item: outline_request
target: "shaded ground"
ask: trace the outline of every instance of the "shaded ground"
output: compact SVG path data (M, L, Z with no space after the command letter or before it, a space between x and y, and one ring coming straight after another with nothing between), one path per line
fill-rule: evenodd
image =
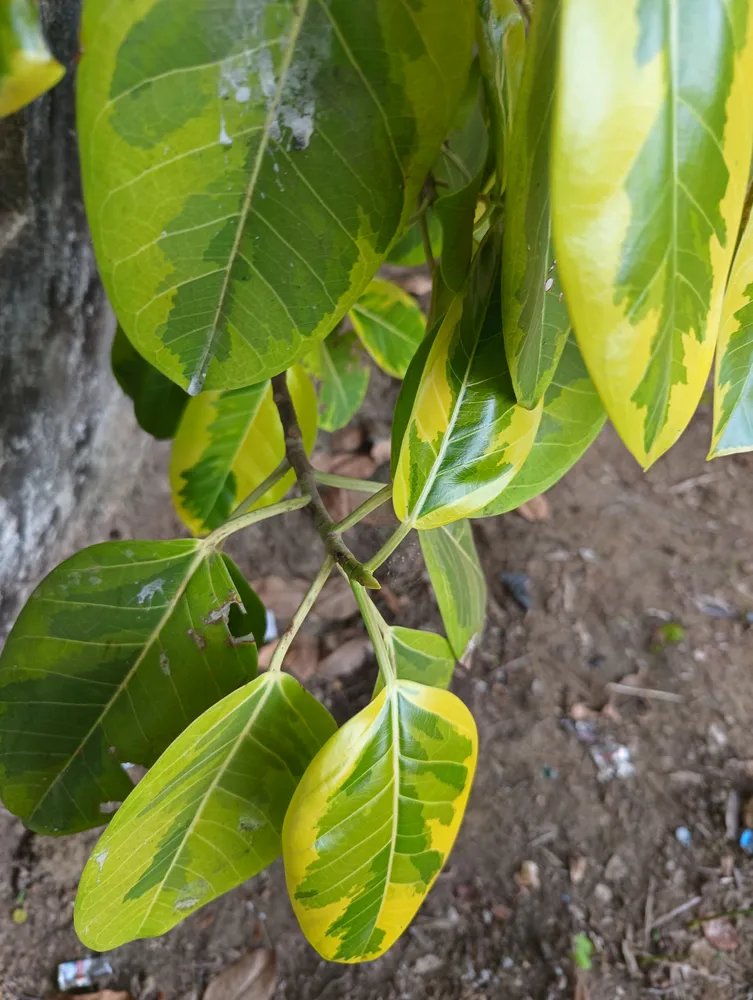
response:
M751 635L737 618L709 615L753 608L753 507L749 501L753 459L745 456L704 464L710 422L703 412L676 448L645 477L608 429L577 468L549 494L551 519L531 524L515 515L477 524L477 538L491 589L488 627L470 670L458 672L455 689L477 716L481 739L481 761L467 816L451 861L408 934L383 959L362 967L323 963L301 938L288 903L280 865L203 909L162 939L131 944L110 954L116 985L139 997L197 998L209 978L255 943L275 946L281 971L275 1000L550 998L574 996L572 936L584 932L595 944L594 968L587 980L592 1000L651 996L753 998L753 920L738 918L739 947L725 954L714 951L692 919L753 904L753 863L724 833L729 791L753 792ZM0 813L0 998L48 997L56 962L83 954L72 929L71 914L77 881L96 833L52 841L26 835L18 820ZM638 672L643 685L682 696L680 702L618 696L594 724L629 748L636 775L605 784L598 781L595 764L567 721L574 704L600 709L608 699L607 683ZM292 515L283 528L265 526L247 537L238 553L250 575L300 576L315 569L318 555L306 515ZM98 539L109 534L167 536L176 529L166 493L165 448L153 448L147 473L124 510L95 526ZM439 625L416 546L408 545L390 562L387 580L395 595L408 597L398 616L404 625ZM375 667L373 663L331 686L313 682L342 720L367 698ZM529 578L534 607L526 615L497 580L501 571L523 571ZM657 643L657 629L665 619L681 623L686 633L678 643ZM515 878L526 860L538 864L540 889L527 889ZM25 886L28 918L21 926L11 922L16 892ZM370 527L357 536L356 546L371 548L390 529ZM698 895L702 899L669 921L660 918ZM675 837L676 827L687 826L693 843L686 848ZM82 527L80 543L91 540L91 525Z

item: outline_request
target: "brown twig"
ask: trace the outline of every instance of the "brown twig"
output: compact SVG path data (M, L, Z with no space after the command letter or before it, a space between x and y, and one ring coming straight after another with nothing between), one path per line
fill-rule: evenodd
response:
M358 561L342 539L319 494L314 471L307 456L294 406L287 386L285 373L272 378L274 401L279 412L284 434L286 456L296 475L302 494L308 498L308 505L312 512L315 525L328 553L343 570L348 578L368 588L379 589L379 583L372 574Z

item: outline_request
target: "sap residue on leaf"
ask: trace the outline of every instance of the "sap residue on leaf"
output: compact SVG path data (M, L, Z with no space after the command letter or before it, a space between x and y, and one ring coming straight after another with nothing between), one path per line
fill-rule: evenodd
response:
M107 848L93 854L93 859L97 865L101 874L105 862L107 859L109 852Z
M109 801L100 803L99 808L100 813L104 815L112 815L119 809L122 804L122 801Z
M224 117L221 116L220 121L220 131L218 141L221 146L225 148L230 148L234 142L227 131Z
M241 815L238 821L238 830L241 832L252 832L260 828L264 825L262 820L260 820L255 817L245 814L246 815Z
M165 650L161 650L159 657L159 661L160 667L162 671L166 676L170 676L170 663L168 654Z
M187 910L199 905L206 896L210 889L209 883L203 879L198 879L188 883L179 890L173 905L176 910Z
M142 605L148 601L150 605L154 596L159 593L164 598L164 579L160 577L148 582L141 588L136 597L136 600L139 605Z

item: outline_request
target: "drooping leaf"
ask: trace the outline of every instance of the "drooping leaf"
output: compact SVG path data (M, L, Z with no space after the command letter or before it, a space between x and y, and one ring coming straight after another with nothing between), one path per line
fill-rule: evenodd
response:
M175 507L182 520L196 535L214 529L225 521L233 509L274 471L284 457L284 435L269 381L254 386L222 392L206 392L191 400L183 416L171 453L170 478ZM301 366L296 365L288 371L286 378L308 452L313 448L317 427L317 402L313 385ZM291 471L253 506L265 506L281 499L296 479Z
M433 687L445 689L449 687L454 672L456 660L448 641L445 637L435 632L392 626L390 630L391 645L395 672L399 680L412 681ZM381 670L375 688L375 697L385 686Z
M753 4L746 0L692 4L634 0L608 5L598 0L565 0L562 10L561 41L552 144L552 214L557 262L569 312L587 367L618 433L639 462L647 468L679 437L694 412L707 380L718 335L723 295L737 233L753 141L750 95L753 90Z
M82 876L74 916L77 933L87 947L105 951L135 939L162 935L198 908L261 871L280 854L283 819L296 786L315 754L337 728L329 712L290 675L268 672L211 707L175 740L129 796L94 849Z
M444 144L432 171L437 185L438 197L432 206L443 230L441 265L442 278L449 289L456 294L461 290L471 263L477 197L483 182L489 147L488 133L483 111L483 97L480 71L475 63L465 96L452 130Z
M335 327L371 279L416 207L421 186L451 125L467 79L474 34L475 0L298 0L218 2L210 0L86 0L83 19L83 54L78 73L78 124L85 195L98 264L113 307L129 337L148 360L188 391L235 388L258 382L289 367Z
M5 117L17 111L57 84L64 74L64 68L51 54L42 33L37 5L31 0L3 0L0 4L0 117Z
M370 369L362 347L354 333L336 331L323 341L315 346L303 361L304 366L319 382L319 422L323 430L331 432L344 427L359 409L366 395L370 378Z
M522 80L513 123L507 166L509 195L505 203L502 278L502 324L506 352L517 399L525 407L533 407L539 402L553 376L568 336L570 325L557 271L552 243L549 197L550 139L561 0L539 0L535 5Z
M594 386L589 377L574 339L572 335L566 345L555 374L544 396L544 407L536 438L530 453L519 472L494 500L473 517L495 516L515 509L550 488L578 461L598 435L606 420L605 411Z
M261 600L245 578L239 568L229 555L222 553L222 558L240 600L241 604L233 604L229 611L228 620L228 628L234 639L247 639L256 643L257 648L263 645L267 628L267 620L265 608Z
M432 528L472 514L494 498L521 467L530 450L537 431L542 406L532 411L517 405L501 344L498 240L491 238L477 256L465 293L454 298L431 347L402 442L395 476L393 502L398 517L420 529Z
M420 229L418 223L414 223L408 227L387 256L387 263L402 266L418 267L426 264L426 256ZM440 257L442 252L442 226L430 207L427 211L428 231L434 257Z
M716 363L714 397L714 428L709 458L753 450L753 224L748 220L732 269L724 301Z
M468 709L451 693L409 681L396 681L330 738L309 767L294 794L283 828L283 851L287 885L296 915L309 942L325 959L348 963L374 959L388 950L410 923L444 864L460 826L474 772L477 753L477 730Z
M498 189L501 193L506 187L507 159L511 140L510 136L523 69L526 38L526 24L520 8L514 0L480 0L477 36L480 65L485 82L493 126L493 134L496 150L496 169L498 181Z
M255 676L257 658L254 644L235 644L227 623L230 608L241 601L222 557L197 540L111 542L88 547L60 565L35 590L12 630L0 658L0 799L32 829L41 833L67 834L102 824L133 787L121 765L126 761L150 767L177 735L212 704Z
M393 282L375 279L353 306L350 315L354 330L373 359L384 371L396 378L404 378L409 364L425 334L425 319L415 299Z
M470 522L465 519L436 529L419 533L420 545L452 652L457 660L461 660L469 646L483 628L487 598L487 590L483 571L478 558Z
M157 439L169 439L175 436L181 418L190 397L185 391L165 376L141 356L131 343L119 325L112 344L111 359L113 373L121 388L134 403L134 413L140 426Z

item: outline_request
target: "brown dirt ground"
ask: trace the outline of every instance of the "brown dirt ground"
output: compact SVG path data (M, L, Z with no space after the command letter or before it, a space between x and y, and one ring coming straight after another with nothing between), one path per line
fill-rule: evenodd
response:
M280 864L197 913L163 938L130 944L110 954L116 987L130 989L137 1000L198 998L209 979L249 948L263 943L277 948L280 973L275 1000L423 1000L570 999L610 1000L662 996L732 1000L753 997L753 921L736 919L741 944L729 954L715 953L691 922L696 916L752 906L753 864L725 834L725 810L729 792L753 793L751 633L737 619L713 617L699 608L699 599L721 599L744 611L753 608L753 507L749 501L753 458L744 456L704 464L710 414L703 409L677 447L645 477L608 428L578 467L550 492L551 519L531 524L516 514L477 524L476 535L490 585L489 623L469 670L460 669L453 688L473 709L481 734L480 764L466 819L450 862L409 931L385 957L366 966L348 967L322 962L301 937L287 900ZM83 954L70 918L77 881L97 833L56 840L29 836L17 820L0 811L0 998L10 1000L50 996L56 962ZM642 669L645 685L680 695L681 703L620 696L615 717L598 717L598 726L630 749L636 776L602 784L588 750L565 723L574 702L602 707L606 684ZM249 533L236 550L250 576L310 574L317 562L316 540L304 513ZM95 528L95 535L168 536L177 529L166 494L166 447L154 446L144 476L123 508ZM408 597L399 616L403 624L436 627L440 622L414 542L408 543L389 563L386 579L394 594ZM366 702L375 669L372 662L342 682L312 684L342 720ZM587 933L595 945L594 966L577 991L570 951L576 933ZM498 582L501 571L521 571L529 576L534 608L525 614ZM683 641L657 649L656 631L665 616L684 625ZM515 877L526 860L539 865L540 889L523 889ZM369 551L390 528L364 527L355 535L357 551ZM10 919L18 890L25 887L28 919L20 926ZM701 900L651 933L650 924L698 895ZM381 380L370 395L383 409L392 397ZM569 871L576 858L585 858L584 878L574 884ZM674 835L680 824L692 831L692 846L683 848ZM370 431L382 436L386 429L372 411ZM89 525L71 547L93 540Z

